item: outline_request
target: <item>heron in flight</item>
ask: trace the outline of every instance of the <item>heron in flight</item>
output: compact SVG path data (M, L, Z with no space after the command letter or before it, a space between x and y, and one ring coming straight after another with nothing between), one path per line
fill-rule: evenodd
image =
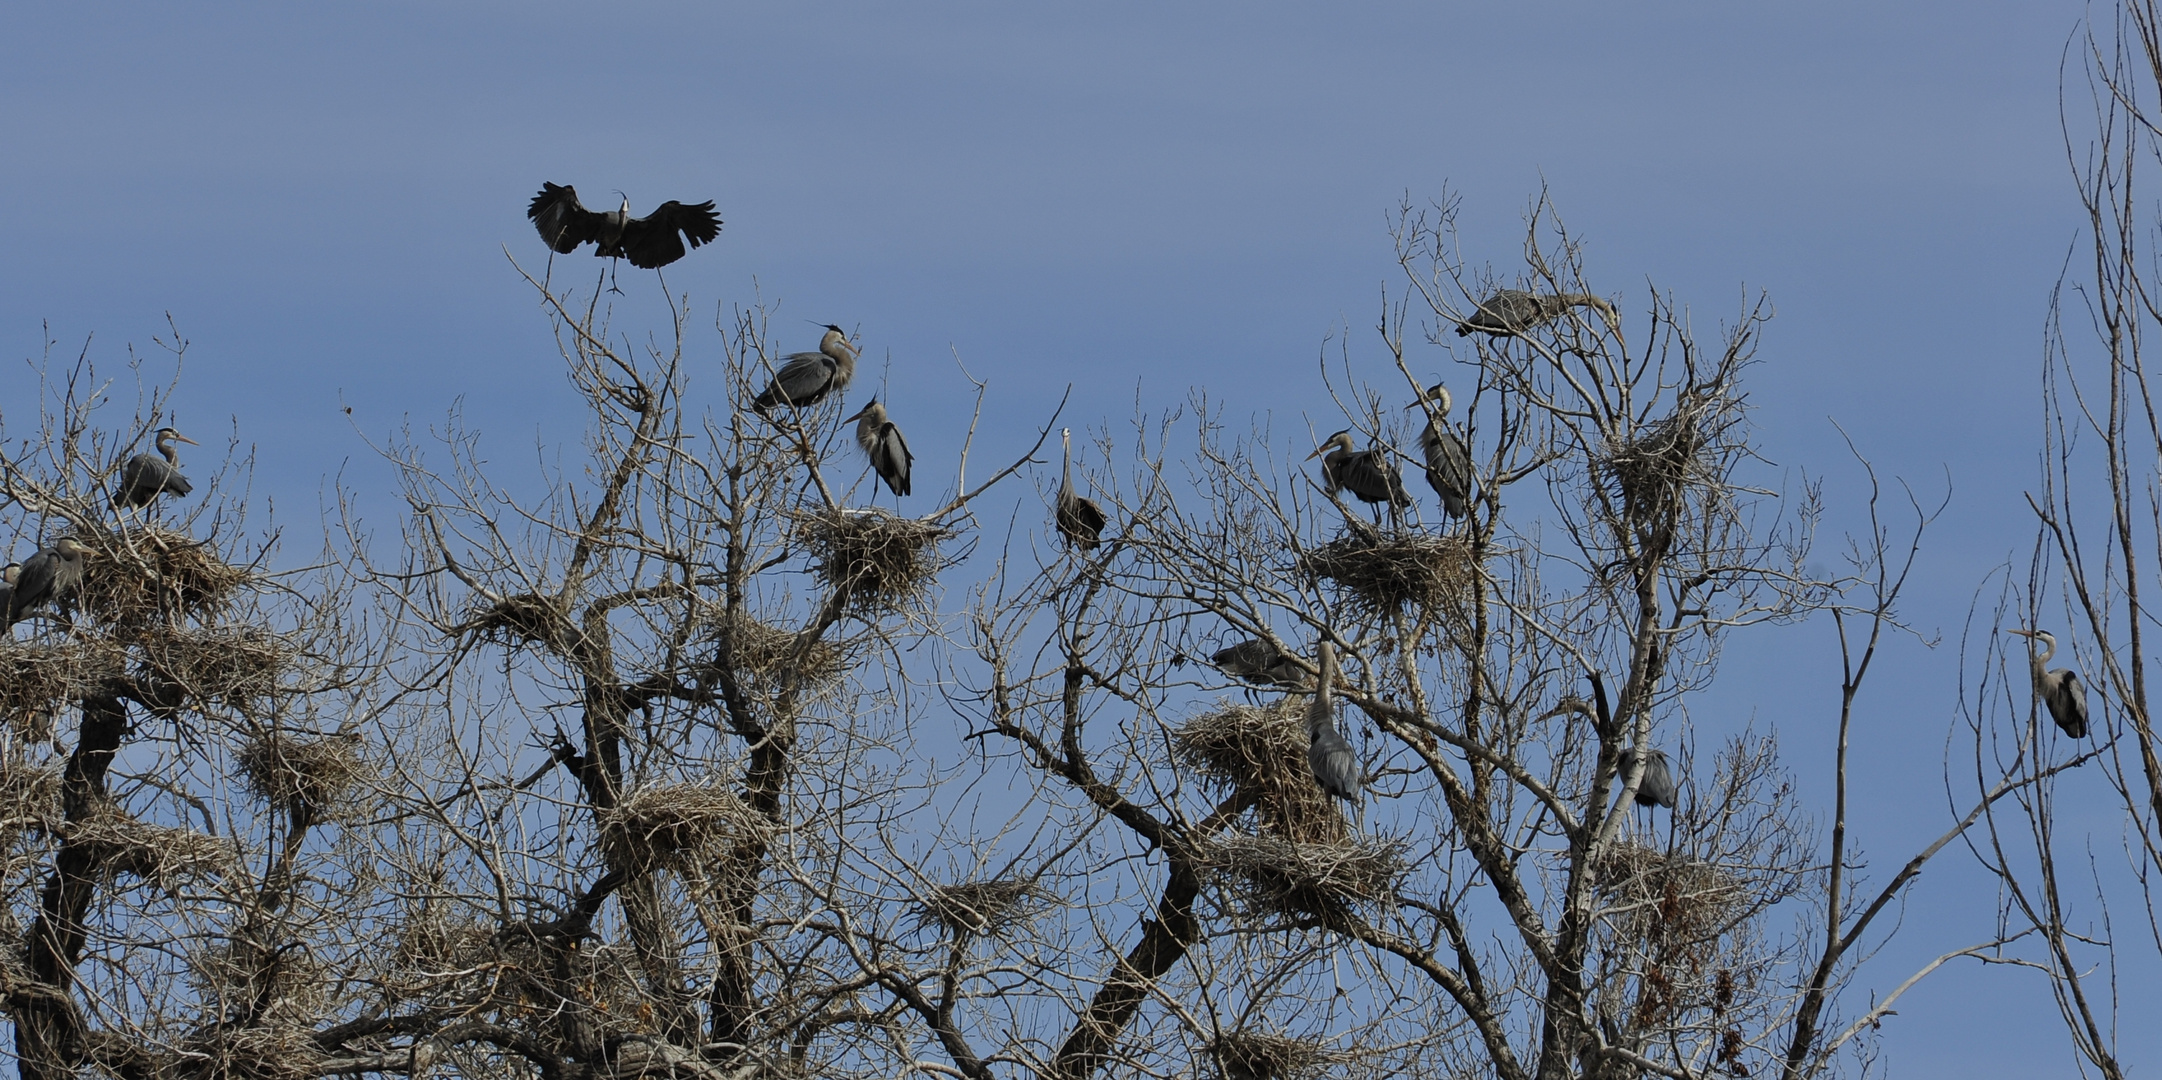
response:
M83 577L83 555L89 550L72 537L62 537L50 548L40 550L22 563L16 576L6 612L6 627L10 628L36 608L47 603L60 603L79 591Z
M1452 407L1453 399L1445 384L1436 383L1406 410L1426 408L1429 420L1420 437L1427 480L1439 497L1447 514L1458 517L1465 516L1472 490L1473 472L1469 451L1465 444L1444 422Z
M556 253L568 254L584 243L596 244L595 256L625 258L638 268L658 269L685 256L684 240L693 248L715 240L722 225L711 200L690 206L670 199L644 217L629 216L627 196L616 211L596 212L586 209L579 200L574 187L545 182L542 191L529 203L528 216L547 245Z
M1334 645L1325 639L1320 646L1319 683L1305 719L1309 738L1308 759L1318 785L1329 795L1358 805L1363 784L1363 777L1354 750L1335 725L1333 703L1333 685L1336 673Z
M200 445L169 426L156 431L155 445L156 453L138 453L127 460L121 469L118 489L112 497L116 509L140 508L149 505L162 493L182 498L192 492L192 484L179 472L176 442Z
M2031 674L2036 694L2042 699L2056 724L2071 738L2083 738L2088 734L2089 724L2085 688L2076 672L2063 668L2047 671L2046 664L2054 657L2057 647L2056 639L2049 631L2014 629L2009 632L2041 643L2042 650L2037 656L2030 647Z
M1496 337L1517 334L1556 319L1573 307L1590 307L1599 313L1610 331L1619 331L1619 314L1611 302L1590 293L1572 293L1540 295L1517 289L1502 289L1481 302L1472 316L1459 322L1456 332L1458 336L1467 336L1476 330Z
M1347 490L1358 499L1369 504L1386 504L1393 510L1410 505L1412 501L1402 483L1400 475L1383 450L1376 446L1362 451L1354 450L1351 432L1347 429L1332 435L1306 459L1322 458L1325 491L1333 497L1340 491Z
M873 470L897 498L909 494L912 455L899 428L889 420L885 407L874 398L857 413L845 420L857 422L856 442L868 456Z
M1070 428L1061 428L1063 457L1062 480L1055 507L1055 525L1070 546L1086 551L1094 550L1099 544L1101 534L1107 523L1107 516L1096 502L1075 492L1071 478L1071 451Z
M856 368L858 351L838 325L827 324L818 351L793 353L785 356L768 387L753 400L753 409L764 415L775 405L786 404L798 409L817 405L834 391L844 388L852 379Z

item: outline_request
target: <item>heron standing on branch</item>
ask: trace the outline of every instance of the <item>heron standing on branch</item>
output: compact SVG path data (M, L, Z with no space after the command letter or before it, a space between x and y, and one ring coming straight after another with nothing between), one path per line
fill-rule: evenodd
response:
M2015 629L2009 632L2041 643L2042 650L2037 656L2030 646L2030 665L2035 692L2043 701L2056 724L2071 738L2084 738L2089 729L2086 691L2078 675L2069 669L2046 670L2046 663L2053 658L2057 648L2056 640L2050 631Z
M61 537L51 548L40 550L22 563L16 578L6 613L6 625L9 629L34 609L49 602L58 604L77 593L83 580L83 556L88 550L72 537Z
M899 428L889 420L885 407L874 398L857 413L846 420L858 422L856 441L868 456L873 470L897 498L909 494L912 455Z
M1248 639L1218 651L1211 658L1211 663L1226 675L1248 682L1296 687L1303 683L1303 675L1296 663L1276 646L1263 639Z
M1658 749L1650 749L1644 752L1644 768L1634 799L1636 805L1673 810L1677 803L1678 789L1672 774L1666 753ZM1636 750L1623 751L1618 767L1620 776L1626 778L1636 765Z
M1100 544L1100 536L1107 523L1107 517L1097 503L1076 493L1071 482L1071 459L1070 428L1062 428L1062 480L1055 508L1055 525L1069 545L1084 551L1094 550Z
M1590 307L1599 313L1610 331L1619 331L1619 315L1613 304L1603 298L1587 293L1538 295L1517 289L1502 289L1481 302L1472 316L1458 323L1457 336L1467 336L1476 330L1494 336L1514 335L1553 320L1574 307Z
M178 470L176 442L200 445L168 426L157 430L155 442L156 454L140 453L128 459L121 469L118 488L112 499L116 509L140 508L148 505L161 494L183 497L191 493L192 485Z
M838 325L827 324L818 351L793 353L786 356L768 387L753 402L754 411L764 414L777 404L786 404L798 409L814 406L834 391L844 388L852 379L855 372L858 351Z
M1318 785L1330 796L1343 799L1357 806L1363 784L1359 763L1351 746L1338 729L1334 721L1333 686L1336 672L1334 645L1325 639L1320 646L1319 683L1305 719L1309 738L1308 759Z
M622 257L638 268L658 269L685 256L684 240L693 248L715 240L722 225L711 200L690 206L670 199L645 217L630 217L626 196L617 211L591 212L580 203L574 187L545 182L542 191L529 203L528 216L550 249L567 255L586 242L596 244L596 257Z
M1345 489L1358 499L1369 504L1387 504L1392 512L1413 502L1403 486L1400 475L1383 450L1377 447L1355 452L1350 430L1346 429L1333 435L1311 454L1307 460L1322 456L1325 491L1332 496Z
M1465 444L1444 422L1454 402L1445 384L1436 383L1406 410L1426 408L1429 420L1420 437L1427 480L1439 497L1446 513L1456 517L1465 517L1472 489L1473 473L1469 451Z

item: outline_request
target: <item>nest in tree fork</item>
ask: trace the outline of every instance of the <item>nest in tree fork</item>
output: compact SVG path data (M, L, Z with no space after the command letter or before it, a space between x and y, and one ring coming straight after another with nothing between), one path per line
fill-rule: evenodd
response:
M279 678L290 662L292 651L277 635L255 628L237 628L190 632L151 633L143 642L143 664L149 675L177 687L197 702L221 701L238 706L276 694Z
M9 836L27 828L49 835L55 833L64 819L62 803L62 773L58 767L33 765L18 758L0 762L0 836Z
M187 1060L187 1075L234 1080L309 1080L322 1074L324 1065L332 1059L324 1053L310 1028L293 1024L272 1024L247 1027L216 1027L183 1043L179 1048Z
M1045 895L1042 889L1030 880L1004 879L935 886L918 906L918 926L940 925L955 936L978 935L996 933L1025 922Z
M643 867L705 866L717 861L739 842L762 839L770 834L770 823L720 784L683 783L646 788L630 794L608 812L603 822L604 835L613 849L631 865Z
M1651 513L1673 502L1684 488L1714 480L1705 452L1727 426L1736 421L1737 413L1708 398L1686 395L1673 414L1644 428L1636 438L1611 445L1605 456L1605 469L1614 479L1625 505L1636 515Z
M717 642L726 638L729 664L742 677L759 686L777 690L791 673L799 686L818 687L832 683L845 670L847 659L839 648L823 638L813 641L798 658L799 635L739 612L718 614L709 622L710 632Z
M64 841L83 848L106 881L128 873L170 894L183 876L220 876L231 867L231 851L221 839L184 828L153 825L136 819L115 806L107 805L62 828Z
M937 546L950 532L943 526L870 508L834 508L794 514L794 534L816 558L813 568L829 590L844 591L857 607L897 608L921 597L944 566Z
M1300 556L1296 565L1310 580L1332 582L1356 605L1375 615L1386 615L1410 606L1422 608L1448 607L1461 596L1471 580L1472 566L1469 544L1457 537L1405 533L1377 535L1354 531Z
M1193 856L1198 868L1212 872L1231 885L1254 910L1334 922L1354 906L1387 898L1405 868L1401 843L1352 839L1323 843L1298 843L1277 837L1236 835L1200 845Z
M237 757L249 790L277 809L318 821L331 817L371 770L358 736L344 734L305 739L282 733L266 732L255 735Z
M1711 864L1637 843L1623 842L1612 846L1591 865L1594 883L1610 903L1610 919L1623 937L1645 943L1657 938L1676 944L1707 940L1723 932L1730 917L1747 899L1747 888L1733 873Z
M225 609L235 592L250 579L248 572L225 562L205 544L186 535L154 525L129 525L113 532L77 527L73 536L86 547L79 606L100 623L128 630L178 622L183 617L206 621Z
M1186 721L1170 735L1175 760L1229 790L1251 790L1263 828L1289 840L1306 844L1343 841L1349 830L1333 800L1317 785L1307 755L1309 740L1305 727L1306 699L1289 696L1269 705L1255 706L1225 702Z
M1320 1075L1336 1058L1320 1043L1265 1031L1235 1031L1222 1033L1208 1045L1208 1051L1216 1061L1226 1080L1306 1080Z
M112 695L126 678L124 653L108 646L75 642L54 645L28 644L0 636L0 719L34 740L50 736L52 717L62 705L88 697Z
M558 599L530 593L508 596L475 609L457 629L501 636L515 643L538 643L559 652L564 652L571 637L571 625L567 609Z

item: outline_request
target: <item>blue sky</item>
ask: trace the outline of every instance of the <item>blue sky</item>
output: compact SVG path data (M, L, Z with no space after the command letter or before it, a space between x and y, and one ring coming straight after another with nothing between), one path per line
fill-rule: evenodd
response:
M1326 338L1349 324L1354 358L1379 359L1371 333L1378 288L1395 280L1385 216L1402 199L1460 193L1467 254L1504 266L1519 249L1522 210L1542 183L1587 248L1592 280L1640 311L1648 282L1678 293L1707 332L1764 289L1779 309L1751 383L1761 449L1781 469L1829 473L1835 528L1851 526L1857 478L1832 419L1886 472L1954 493L1906 609L1915 623L1955 633L1984 574L2032 541L2018 493L2035 485L2041 427L2036 392L2047 293L2078 237L2058 107L2059 62L2085 8L2056 0L2010 4L1096 4L1068 9L1001 4L219 6L215 11L71 3L13 10L0 43L0 186L12 209L0 249L0 364L38 355L46 322L67 356L93 331L108 363L174 318L193 344L176 417L205 443L232 431L267 450L256 481L290 523L311 521L327 476L382 482L361 437L440 417L455 401L507 458L578 433L542 317L504 257L543 262L522 208L542 180L625 191L638 212L664 199L716 199L727 226L718 243L669 268L669 284L702 304L779 301L782 317L857 326L926 473L951 461L967 416L954 355L987 380L1009 444L1075 380L1078 424L1116 423L1203 386L1232 411L1326 424L1314 366ZM2063 1072L2069 1064L2042 986L2015 972L1958 969L1910 996L1884 1037L1897 1076ZM1950 651L1900 645L1888 659L1859 742L1871 854L1885 867L1944 818L1937 780L1956 688ZM1837 694L1830 628L1816 624L1737 646L1720 701L1780 730L1798 769L1822 760ZM1926 880L1888 968L1988 929L1987 888L1949 864ZM2150 1036L2126 1049L2151 1068L2162 1052Z

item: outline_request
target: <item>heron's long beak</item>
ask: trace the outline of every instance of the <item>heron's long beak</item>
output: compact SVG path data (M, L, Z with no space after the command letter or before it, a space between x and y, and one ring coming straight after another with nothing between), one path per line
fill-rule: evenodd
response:
M173 436L177 441L199 446L200 444L184 435L175 432Z
M1328 449L1328 444L1323 445L1308 455L1307 460L1311 460L1320 456L1324 450Z
M2024 637L2032 638L2037 635L2035 631L2023 629L2010 629L2006 632L2016 635Z
M867 404L856 413L843 419L841 422L845 423L859 420L865 416L871 409L871 404Z

